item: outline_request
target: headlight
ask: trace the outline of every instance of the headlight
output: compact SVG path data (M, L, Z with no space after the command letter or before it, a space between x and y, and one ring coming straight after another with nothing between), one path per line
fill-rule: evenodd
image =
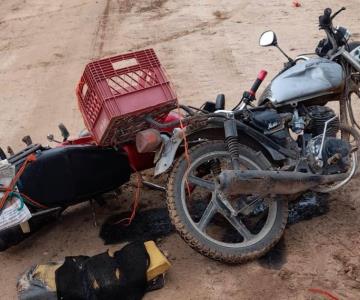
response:
M335 30L335 34L338 41L340 41L347 42L349 39L351 35L351 32L345 28L340 26L337 26Z

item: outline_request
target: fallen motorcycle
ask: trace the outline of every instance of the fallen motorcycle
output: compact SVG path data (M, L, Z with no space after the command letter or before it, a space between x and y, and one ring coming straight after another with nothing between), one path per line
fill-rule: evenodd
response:
M271 82L259 98L258 105L254 106L256 92L266 75L265 71L261 72L249 92L245 92L239 104L231 110L225 110L225 96L219 95L214 102L206 102L200 109L177 104L176 97L152 49L90 63L86 68L77 90L79 105L89 134L74 141L66 141L57 149L40 149L41 153L66 151L67 147L85 149L118 155L119 164L111 164L111 160L100 164L100 171L85 169L84 175L80 171L84 164L92 165L97 159L76 164L80 183L93 182L95 187L105 172L106 189L97 188L88 193L72 194L72 199L80 199L73 202L54 202L54 206L66 207L112 188L127 180L118 167L126 161L125 174L155 167L155 176L168 172L167 203L171 220L182 238L194 249L211 258L229 263L238 263L262 256L278 242L285 229L288 213L288 202L308 190L323 192L333 191L348 183L358 168L359 127L353 115L351 99L359 95L360 43L349 43L350 32L343 27L333 28L332 21L341 10L333 15L329 8L319 18L320 28L326 32L327 38L319 43L314 57L302 55L292 60L279 47L275 33L270 31L263 33L260 39L260 46L276 46L289 60L280 72ZM30 163L19 180L18 189L25 197L24 202L33 209L32 215L46 211L30 201L35 200L42 205L38 189L42 182L32 186L30 182L35 176L29 175L28 191L23 190L22 179L36 165L36 161ZM61 190L62 185L43 194L43 201L50 201L53 192ZM340 108L339 117L327 104L332 101L338 101ZM185 116L168 112L176 107L185 111ZM30 153L26 152L19 161L18 170ZM31 190L35 191L33 197L28 195ZM77 185L69 184L76 190Z
M90 200L102 201L100 196L104 193L114 190L129 180L131 173L142 171L154 167L154 153L138 153L135 143L135 134L147 125L145 121L137 121L137 114L150 113L159 122L168 124L179 119L180 115L171 111L175 106L176 100L175 95L153 50L149 49L125 55L118 56L90 63L86 68L77 89L77 94L80 108L87 126L91 131L83 130L77 138L70 138L68 130L63 124L59 125L63 141L56 140L53 134L48 134L48 140L56 144L55 148L33 143L30 135L22 138L28 147L15 154L12 149L8 149L10 156L6 156L4 151L0 150L0 194L0 252L15 245L69 207ZM169 135L173 128L165 126L160 133ZM162 188L147 182L143 182L152 188ZM110 121L116 124L103 124Z
M267 87L259 99L257 106L253 106L256 91L267 74L263 70L249 92L245 92L239 104L233 110L224 110L224 98L221 94L216 101L221 106L212 110L204 107L194 115L186 117L182 122L188 127L175 130L174 134L162 149L163 153L156 167L156 175L170 168L170 173L167 188L167 201L170 217L178 232L185 242L200 253L213 259L229 263L239 263L262 256L277 243L283 234L288 218L288 201L308 190L326 193L339 189L351 179L358 168L359 126L355 119L352 108L352 100L360 95L360 42L349 43L350 33L345 27L333 27L332 21L344 8L332 15L331 9L326 9L319 19L320 29L325 31L327 38L319 43L313 56L305 55L292 59L279 48L275 33L271 31L264 32L260 39L260 46L276 46L289 60ZM339 117L327 104L332 101L338 101L340 108ZM183 154L176 159L179 144L184 146ZM148 118L153 127L160 128L164 126Z

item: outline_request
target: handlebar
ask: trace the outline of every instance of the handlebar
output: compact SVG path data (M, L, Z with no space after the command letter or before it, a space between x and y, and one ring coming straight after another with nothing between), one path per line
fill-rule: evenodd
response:
M342 8L332 15L332 9L330 8L326 8L323 15L319 16L319 23L320 29L332 29L332 20L340 13L346 9L347 8L343 7Z
M258 89L263 81L266 77L267 75L267 71L265 70L261 70L258 75L250 90L244 92L242 98L238 104L232 109L232 111L236 111L240 106L240 110L245 106L249 104L253 101L255 100L255 95Z
M337 11L332 17L331 15L331 20L332 20L341 12L347 9L345 8L347 7L343 7Z
M327 36L327 38L331 46L330 50L328 52L328 56L330 52L330 57L337 50L339 45L337 40L335 31L333 27L332 21L338 14L346 9L347 8L343 7L342 8L332 15L332 11L331 8L326 8L324 11L323 15L319 16L319 28L325 31Z
M331 16L332 12L331 8L326 8L323 15L319 16L319 23L320 29L324 29L331 28L332 26L332 20Z

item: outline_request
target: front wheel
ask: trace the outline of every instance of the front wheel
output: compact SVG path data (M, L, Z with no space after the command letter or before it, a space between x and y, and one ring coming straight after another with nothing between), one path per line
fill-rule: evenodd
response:
M190 149L188 157L183 156L178 159L170 175L167 191L167 203L171 220L177 231L187 244L200 253L210 258L228 263L238 263L257 258L263 255L277 243L283 234L286 225L288 213L288 207L286 199L267 198L261 195L238 195L234 197L228 197L215 189L215 179L222 170L232 169L231 159L223 141L209 141ZM239 145L239 157L241 169L269 169L271 165L264 155L245 146Z

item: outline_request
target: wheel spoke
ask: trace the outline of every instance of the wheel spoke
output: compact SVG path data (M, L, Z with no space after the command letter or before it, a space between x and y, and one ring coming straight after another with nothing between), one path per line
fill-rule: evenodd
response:
M205 210L200 220L197 224L198 227L201 231L205 231L206 228L209 223L217 211L217 208L213 200L211 200Z
M202 178L191 175L189 175L187 179L189 183L193 184L194 185L199 186L208 190L209 190L213 191L215 188L215 184L212 182L208 180L202 179Z
M235 216L225 216L225 217L230 223L241 235L244 238L244 242L245 241L251 240L254 236L248 229L242 221L240 220Z

